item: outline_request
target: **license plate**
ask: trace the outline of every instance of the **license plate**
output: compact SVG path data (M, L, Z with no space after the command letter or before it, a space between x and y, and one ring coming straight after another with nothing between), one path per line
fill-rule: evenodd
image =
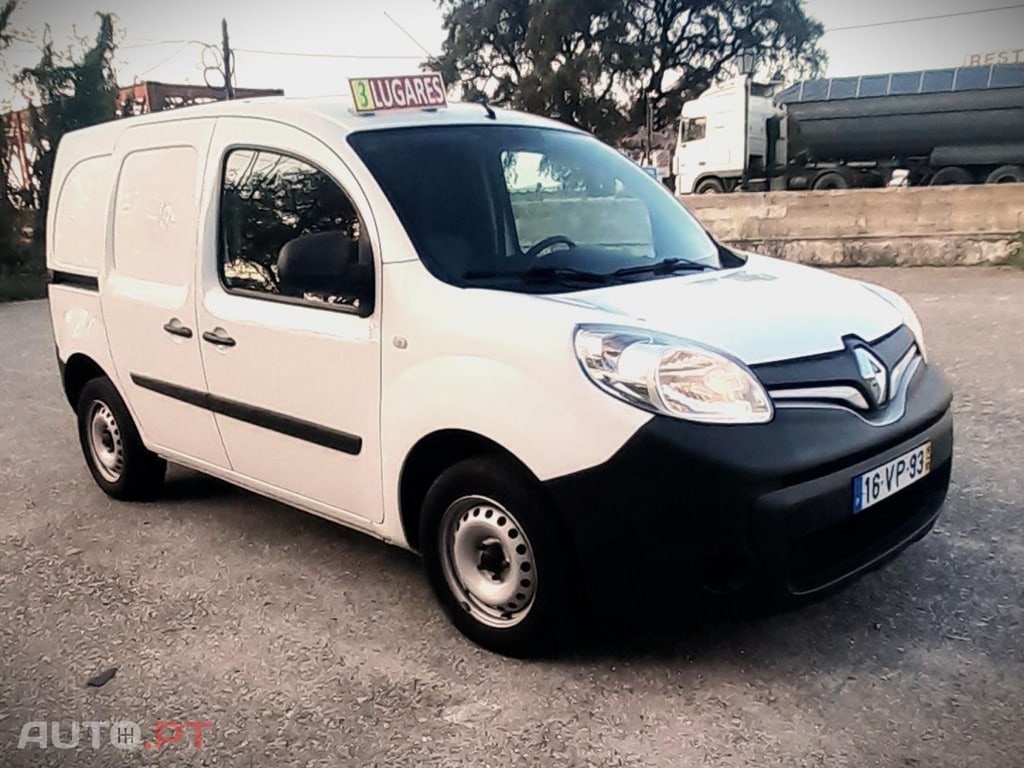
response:
M931 443L929 442L891 461L853 479L853 512L858 513L886 499L928 475L931 469Z

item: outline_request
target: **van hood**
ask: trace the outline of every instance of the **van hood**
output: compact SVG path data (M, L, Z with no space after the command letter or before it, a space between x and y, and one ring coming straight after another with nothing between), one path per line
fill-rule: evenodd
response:
M900 312L863 283L776 259L751 255L744 266L734 269L606 287L570 295L546 295L538 298L593 310L605 315L608 324L631 325L687 338L726 351L749 365L816 355L844 349L843 337L853 335L870 342L887 334L903 324Z

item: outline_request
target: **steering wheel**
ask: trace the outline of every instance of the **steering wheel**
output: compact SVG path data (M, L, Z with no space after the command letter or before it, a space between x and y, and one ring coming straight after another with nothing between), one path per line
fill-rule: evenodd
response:
M553 246L561 244L567 245L570 249L576 247L576 243L564 235L555 235L546 238L533 245L525 254L525 258L529 260L535 259L544 251Z

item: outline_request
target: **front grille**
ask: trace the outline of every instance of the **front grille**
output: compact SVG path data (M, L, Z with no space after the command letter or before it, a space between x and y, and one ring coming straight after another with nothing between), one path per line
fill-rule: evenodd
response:
M808 404L836 404L864 413L874 411L890 411L889 420L901 417L903 409L904 394L922 358L914 345L889 372L889 377L886 383L885 400L881 406L875 407L867 400L862 389L849 385L832 385L777 389L769 390L769 395L779 408L788 405L799 407Z
M913 334L904 325L882 338L866 343L853 337L844 338L846 345L842 350L821 355L769 363L753 366L752 370L776 401L825 402L839 403L857 410L870 410L870 394L860 373L852 350L858 346L868 348L884 365L890 377L907 369L915 344ZM896 389L894 383L887 394L891 396Z
M923 528L932 518L944 499L950 475L951 463L946 462L925 479L870 508L839 523L792 539L790 543L790 589L795 593L806 593L820 589L856 571L905 541ZM848 502L852 508L852 489Z

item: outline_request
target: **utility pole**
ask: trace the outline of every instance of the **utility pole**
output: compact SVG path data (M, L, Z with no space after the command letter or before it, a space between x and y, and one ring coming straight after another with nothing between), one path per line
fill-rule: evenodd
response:
M229 38L227 20L222 18L223 59L224 63L224 76L225 84L224 88L226 101L234 99L234 90L232 82L232 55Z
M744 137L743 142L743 159L742 174L739 187L740 191L748 191L750 179L750 148L749 144L750 132L750 111L751 85L757 63L757 50L752 46L746 46L740 52L740 67L743 78L744 117L743 124Z
M646 108L645 123L646 163L649 165L654 165L653 158L653 134L654 112L654 106L652 94L648 93L646 96Z

